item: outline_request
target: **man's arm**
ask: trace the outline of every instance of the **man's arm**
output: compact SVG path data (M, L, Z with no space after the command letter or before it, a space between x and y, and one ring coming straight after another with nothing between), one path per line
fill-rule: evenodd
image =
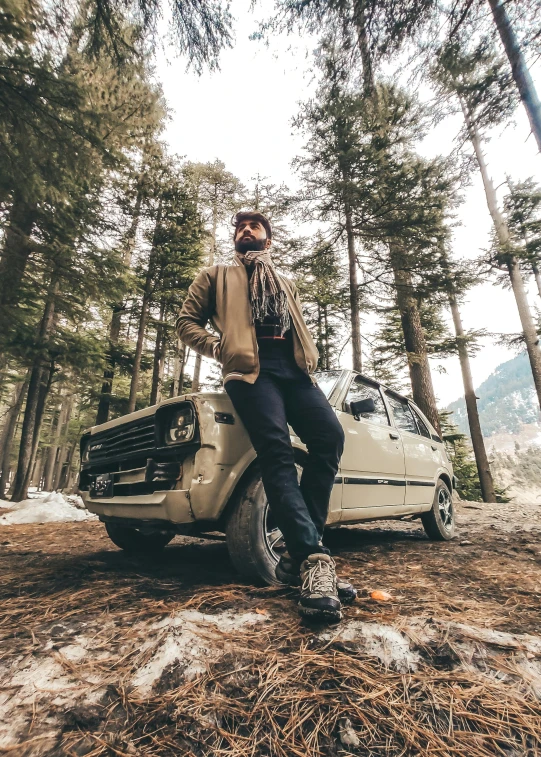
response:
M181 341L203 356L216 359L215 353L216 347L219 343L220 339L207 331L205 327L212 314L211 290L212 286L210 277L209 269L204 269L196 277L190 286L187 295L176 322L176 331Z

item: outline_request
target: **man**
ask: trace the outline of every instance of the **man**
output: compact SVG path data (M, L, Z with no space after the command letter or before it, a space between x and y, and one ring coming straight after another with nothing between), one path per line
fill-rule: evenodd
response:
M357 594L351 585L337 580L334 562L321 540L328 512L329 501L344 443L344 433L336 416L311 374L317 366L318 352L302 316L298 294L293 283L276 272L269 251L272 239L271 225L266 217L256 212L242 212L234 217L235 265L215 265L205 269L193 281L177 321L177 331L181 340L198 352L221 362L225 390L247 431L258 458L265 492L274 518L283 535L288 552L281 557L275 574L282 583L301 586L299 609L303 616L319 619L338 620L342 617L339 593L345 601L352 601ZM288 422L308 448L308 456L299 485L288 427ZM204 328L210 319L220 337L213 336Z

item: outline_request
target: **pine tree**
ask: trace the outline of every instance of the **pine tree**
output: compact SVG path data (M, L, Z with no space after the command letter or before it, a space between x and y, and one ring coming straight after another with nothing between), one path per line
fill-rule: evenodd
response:
M522 182L512 183L508 179L509 192L504 199L504 211L513 244L525 270L530 267L535 279L539 295L541 298L541 187L530 178Z
M541 351L535 323L530 308L518 258L513 246L508 224L499 206L494 185L489 175L482 147L482 129L506 121L515 105L515 94L510 84L510 75L486 41L482 41L470 53L457 42L441 48L432 75L442 94L456 97L464 117L466 135L471 143L483 182L488 208L494 226L496 245L490 263L494 268L506 271L516 302L539 402L541 406Z
M338 368L339 346L338 339L342 330L342 324L348 313L348 288L343 276L341 262L330 244L319 232L311 243L308 239L298 239L290 243L290 270L295 278L297 287L303 306L303 312L308 326L312 331L319 354L318 370L327 370Z

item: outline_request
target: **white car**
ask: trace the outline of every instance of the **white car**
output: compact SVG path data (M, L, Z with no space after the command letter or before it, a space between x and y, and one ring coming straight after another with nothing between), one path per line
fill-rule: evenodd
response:
M231 560L243 576L275 583L274 568L284 547L282 536L274 524L265 495L254 450L226 392L185 394L89 429L81 438L81 468L79 488L89 511L98 514L114 544L133 553L160 550L177 534L218 536L225 533ZM453 501L454 475L442 440L414 402L367 377L347 369L315 373L316 379L336 413L345 431L345 447L332 493L327 526L332 527L369 520L419 516L430 539L450 540L456 527ZM292 430L291 437L300 474L307 450Z

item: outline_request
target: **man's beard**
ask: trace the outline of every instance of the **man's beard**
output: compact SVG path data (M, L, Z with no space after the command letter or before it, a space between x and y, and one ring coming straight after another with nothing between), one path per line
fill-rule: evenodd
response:
M254 251L264 251L267 243L267 239L255 239L251 238L245 239L241 238L241 239L235 241L235 248L236 252L243 253Z

